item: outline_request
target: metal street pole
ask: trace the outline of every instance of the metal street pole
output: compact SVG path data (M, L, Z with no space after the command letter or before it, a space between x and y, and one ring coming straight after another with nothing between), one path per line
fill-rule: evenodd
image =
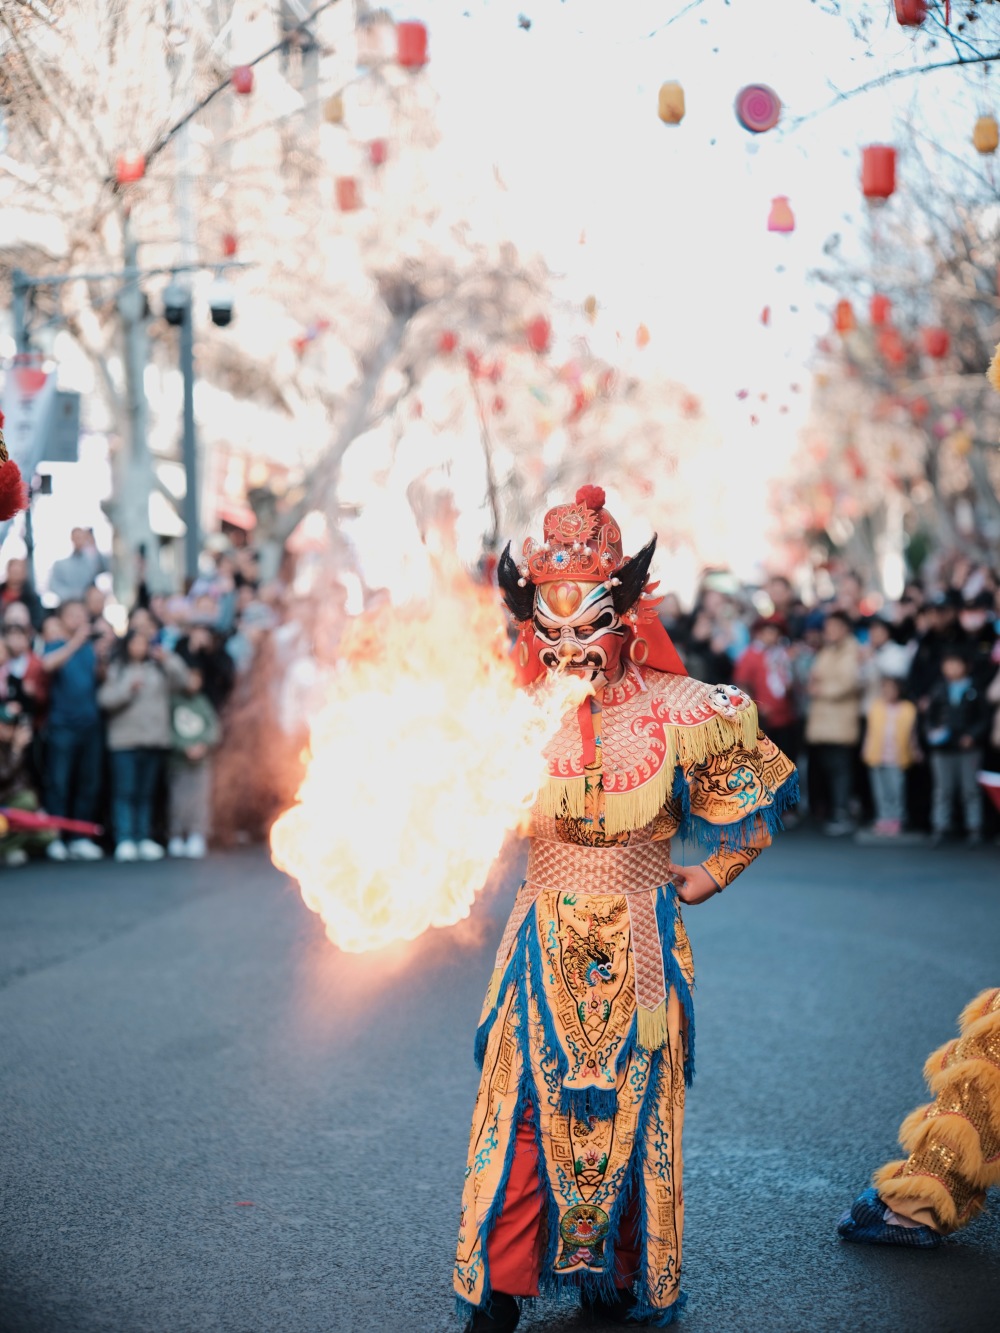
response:
M30 288L30 281L25 273L18 268L12 271L12 309L14 329L15 349L17 354L27 353L30 349L30 343L27 314L27 301ZM33 477L26 477L29 501L24 518L24 536L26 552L26 560L29 584L34 589L35 577L34 557L35 551L32 508L33 494Z
M186 482L183 510L185 529L185 579L192 582L198 577L201 546L199 507L198 460L194 410L194 342L192 293L188 288L180 331L180 365L183 381L183 420L182 453Z

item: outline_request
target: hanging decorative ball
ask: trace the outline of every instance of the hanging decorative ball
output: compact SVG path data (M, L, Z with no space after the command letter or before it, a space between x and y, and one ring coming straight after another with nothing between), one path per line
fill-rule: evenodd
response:
M232 257L236 255L238 248L238 241L236 235L231 232L225 232L222 238L222 250L224 257Z
M870 303L870 321L873 327L882 328L888 324L891 313L891 301L884 295L876 293L872 297Z
M404 21L396 25L398 63L404 68L415 69L422 68L427 62L428 33L425 25L418 21Z
M383 139L375 139L370 142L368 148L370 161L372 165L377 167L382 165L386 162L388 153L387 142Z
M640 323L636 332L636 345L640 348L644 348L649 344L651 335L649 329L644 323Z
M357 181L354 177L338 177L335 182L335 195L338 208L342 212L348 212L355 211L360 208L360 194Z
M328 98L324 105L324 118L328 124L342 124L344 117L344 103L341 94L335 94Z
M767 224L767 231L786 234L795 231L795 219L787 196L778 196L773 198Z
M837 332L843 335L854 331L856 327L856 321L854 309L852 303L846 299L842 299L837 302L834 315L834 325Z
M947 356L950 349L950 335L946 329L939 327L930 327L922 330L921 335L922 342L925 353L933 359L939 360Z
M748 131L755 134L767 132L776 126L780 120L782 105L779 97L769 86L762 84L752 84L744 87L737 94L734 105L736 117L742 127Z
M597 309L597 301L595 295L588 295L583 304L583 308L586 315L591 319L595 317Z
M145 158L142 154L129 157L123 155L117 158L115 176L117 185L123 185L137 182L145 176L146 163Z
M948 437L947 443L960 458L966 456L970 453L973 446L973 442L970 436L966 431L958 430Z
M765 327L769 327L771 320L771 307L768 305L763 308L761 312L760 319L761 324Z
M898 23L902 26L920 26L925 20L927 13L927 0L895 0L895 12Z
M862 149L862 191L865 198L871 201L885 201L895 192L896 152L894 147L886 145L870 145Z
M995 117L991 115L986 115L978 118L975 125L973 135L973 145L979 153L985 155L993 154L1000 145L1000 127Z
M529 347L535 352L541 354L548 350L551 338L551 325L546 317L539 315L530 321L526 328L526 335Z
M683 88L678 82L666 82L659 88L658 101L658 113L660 120L669 125L676 125L682 122L686 113L685 96Z
M254 72L252 67L247 65L235 66L231 74L231 84L237 94L248 95L253 91L254 83Z
M438 348L439 352L446 355L450 355L457 349L459 341L458 335L453 330L443 330L439 336L438 343Z

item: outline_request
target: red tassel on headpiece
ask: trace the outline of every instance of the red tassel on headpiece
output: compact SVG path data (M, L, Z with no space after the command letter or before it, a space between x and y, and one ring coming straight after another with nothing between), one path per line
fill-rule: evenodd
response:
M3 415L0 411L0 521L6 521L14 517L18 512L27 508L29 503L29 496L27 487L17 464L9 457L2 433Z

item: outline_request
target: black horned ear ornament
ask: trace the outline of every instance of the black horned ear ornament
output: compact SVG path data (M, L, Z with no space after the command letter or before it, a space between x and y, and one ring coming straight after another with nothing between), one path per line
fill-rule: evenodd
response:
M550 508L543 520L543 542L525 541L520 562L514 560L509 542L498 561L497 578L506 606L521 629L512 653L520 683L529 684L554 664L560 623L566 626L563 640L569 640L568 628L578 619L581 624L591 618L584 613L599 594L610 595L622 652L632 664L686 676L687 672L656 614L655 584L649 584L649 571L656 547L655 535L634 557L624 557L620 528L605 507L606 494L600 486L586 485L578 489L574 502Z

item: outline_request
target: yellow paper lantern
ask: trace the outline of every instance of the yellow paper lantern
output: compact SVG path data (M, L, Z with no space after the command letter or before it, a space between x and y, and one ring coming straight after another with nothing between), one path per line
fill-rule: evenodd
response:
M973 143L977 151L981 154L987 155L995 152L1000 144L1000 128L996 119L990 115L979 117L975 124L973 136Z
M642 322L638 327L636 334L636 343L639 348L643 348L648 345L650 338L650 332L647 326Z
M658 99L658 113L660 120L669 125L679 125L685 116L685 96L683 88L678 82L666 82L660 87Z
M327 122L333 124L339 124L343 122L344 116L344 107L342 95L336 94L330 97L325 104L324 109L324 117Z
M595 295L588 295L584 302L584 310L587 316L592 319L595 316L597 308L597 301Z

